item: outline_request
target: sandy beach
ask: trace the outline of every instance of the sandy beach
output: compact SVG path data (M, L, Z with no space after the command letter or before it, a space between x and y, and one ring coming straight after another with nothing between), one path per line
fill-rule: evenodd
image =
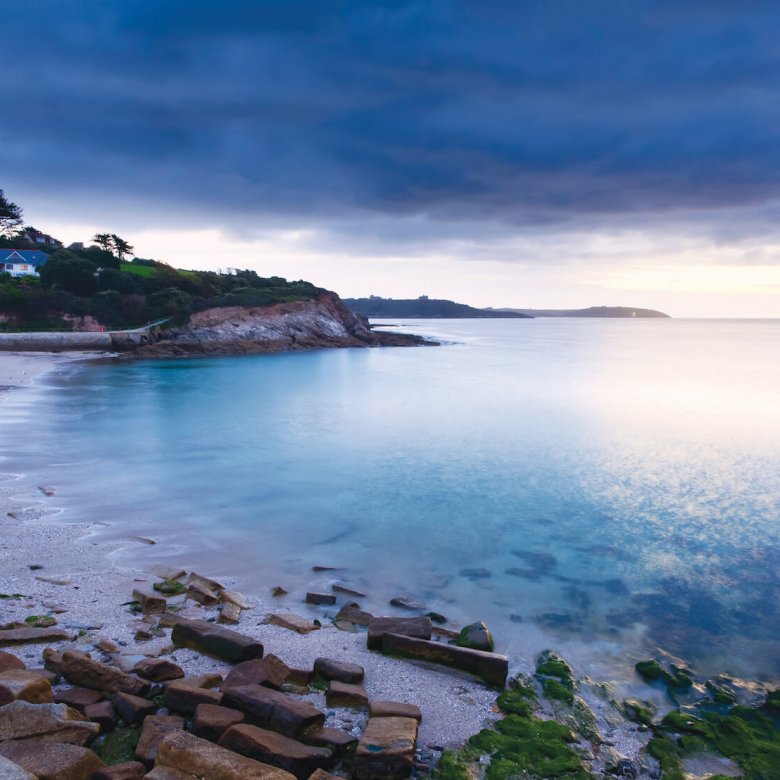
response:
M141 657L167 654L189 674L225 671L229 665L184 648L173 650L169 636L139 643L134 640L138 618L122 604L131 601L133 588L150 585L157 579L149 571L124 569L114 564L110 556L125 545L147 545L140 540L97 542L91 535L95 527L85 523L56 523L56 485L39 486L54 494L48 496L40 489L19 488L12 461L0 464L0 552L3 561L0 583L0 594L22 594L24 598L0 599L0 624L23 620L30 615L57 612L58 625L83 634L74 645L108 661L93 645L102 638L120 644L122 654L112 661L131 666ZM293 667L311 667L316 657L334 657L362 665L366 673L365 687L371 699L384 699L417 704L424 713L418 743L424 750L458 745L495 718L492 708L497 693L468 677L391 658L366 650L365 633L350 634L325 623L321 629L305 636L264 622L270 612L296 612L296 604L288 597L277 599L246 593L252 609L243 612L238 631L262 640L266 649ZM54 370L65 363L103 355L84 353L0 353L0 382L7 393L31 383L44 372ZM360 733L365 725L366 714L330 709L328 723ZM10 648L30 666L40 665L43 645L28 644ZM188 601L180 615L195 618L215 618L218 612ZM198 571L205 576L218 576L226 586L241 591L241 583L219 571ZM312 693L307 698L325 710L324 694Z

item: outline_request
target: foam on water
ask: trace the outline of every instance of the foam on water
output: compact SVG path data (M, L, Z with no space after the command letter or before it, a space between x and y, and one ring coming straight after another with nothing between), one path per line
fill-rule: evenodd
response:
M109 521L108 535L145 534L166 543L134 551L135 562L165 557L236 575L248 590L282 584L297 597L310 587L327 587L338 576L367 592L366 608L386 612L388 598L403 591L457 621L485 618L515 663L523 668L546 645L566 651L583 672L625 678L633 660L661 647L707 670L780 678L780 576L776 564L780 540L780 321L576 320L485 320L404 323L404 329L438 336L452 343L438 348L328 351L226 359L91 365L4 398L1 412L3 470L26 473L26 480L54 485L65 518ZM312 573L311 564L344 567L344 572Z

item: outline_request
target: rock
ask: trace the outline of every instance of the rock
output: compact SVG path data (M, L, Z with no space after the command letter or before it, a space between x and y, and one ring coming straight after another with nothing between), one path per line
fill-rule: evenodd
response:
M357 738L346 732L334 728L322 727L323 728L313 729L306 732L301 736L301 740L306 744L312 745L329 749L335 755L343 755L351 745L357 742Z
M280 597L289 594L286 590L280 586L274 586L272 589L272 596L276 597Z
M346 620L356 625L367 626L374 617L372 614L361 609L357 603L352 602L345 605L340 609L335 620Z
M120 692L113 697L112 702L114 708L118 715L126 724L131 725L139 724L148 716L156 711L156 707L154 703L146 699Z
M188 587L186 592L187 598L191 599L205 606L215 606L219 601L219 596L218 592L203 587L197 584L190 584Z
M392 633L385 633L382 640L382 652L386 654L426 661L440 664L476 675L488 684L501 688L505 686L508 669L508 658L503 655L449 645Z
M141 734L135 749L134 757L137 761L141 762L148 768L152 767L157 756L160 743L171 732L184 729L185 722L183 717L167 715L150 715L144 719Z
M367 595L364 593L359 591L340 584L334 583L331 587L334 592L357 597L364 597Z
M88 720L98 724L100 727L100 732L104 733L114 728L116 723L116 717L114 709L110 701L105 701L87 705L84 708L84 717Z
M269 624L276 625L294 631L301 634L305 634L320 628L320 625L292 613L278 613L269 616Z
M94 723L82 720L82 714L64 704L34 704L22 701L15 701L0 708L0 741L27 739L31 741L52 741L82 745L99 733L99 726Z
M0 705L6 704L18 699L32 703L48 703L54 701L52 689L50 682L35 672L23 669L11 669L0 674Z
M142 763L135 761L128 761L108 766L99 770L93 774L91 780L140 780L146 776L146 768Z
M193 722L192 731L197 736L214 742L218 741L224 732L232 726L243 723L246 716L238 710L221 706L206 704L201 704L196 708Z
M164 612L167 606L167 600L156 593L146 591L139 589L134 589L132 593L133 599L137 601L142 613L147 614L160 614Z
M186 646L211 656L234 663L255 658L263 658L263 646L261 642L232 630L201 620L182 620L173 627L172 640L174 644Z
M71 651L65 651L62 655L60 666L62 674L71 684L111 693L124 692L139 696L149 690L149 684L138 678L106 664L97 661L82 653Z
M213 591L219 593L224 590L224 586L219 582L209 578L205 577L194 572L191 572L187 579L187 583L191 585L196 585L201 588Z
M156 564L149 568L151 572L161 579L165 581L179 580L186 576L186 571L161 564Z
M412 770L418 723L414 718L383 717L370 718L363 734L359 741L352 766L352 775L359 780L400 780L409 776Z
M36 628L46 628L57 625L57 621L53 616L43 615L30 615L24 621L28 626Z
M382 650L382 637L387 633L397 634L427 640L431 638L432 629L431 620L426 616L407 618L385 617L373 618L368 624L367 647L371 650Z
M363 686L359 685L350 684L333 680L329 685L326 694L326 700L329 707L347 707L359 709L368 706L368 696Z
M308 687L314 676L313 670L305 669L290 668L289 674L286 682L290 685L301 687Z
M11 670L23 670L26 668L24 662L14 654L6 652L0 651L0 673Z
M432 635L440 636L449 640L457 640L459 636L459 632L448 629L441 626L432 626Z
M50 742L46 743L30 740L20 740L0 744L0 754L17 764L41 780L88 780L97 771L106 766L92 750L72 744Z
M226 590L223 589L220 594L220 597L223 603L230 603L235 605L241 610L246 610L251 609L251 605L246 600L244 596L239 592Z
M210 689L219 688L223 683L223 679L221 675L217 673L206 673L201 675L187 676L176 681L182 684L197 688L203 688Z
M492 636L485 623L480 621L469 625L465 627L460 631L456 644L461 647L463 647L490 652L494 651L494 644Z
M390 701L372 701L369 705L369 717L373 718L378 717L399 717L412 718L421 722L422 714L420 709L417 705Z
M159 764L144 776L144 780L199 780L196 776L188 772L184 772L180 770L168 767L162 767Z
M432 611L427 613L427 615L431 620L434 623L442 624L447 622L447 617L437 612Z
M303 744L286 736L251 725L236 725L227 730L218 742L221 746L253 759L287 770L301 780L306 780L313 771L326 765L331 760L331 752L327 749Z
M52 648L46 648L42 651L42 655L45 669L55 674L60 675L62 674L62 653Z
M237 605L230 602L227 602L223 604L218 617L218 622L222 624L238 624L240 619L241 609Z
M307 592L305 601L310 604L321 605L333 605L336 601L336 596L332 594L319 592Z
M161 659L145 658L134 665L133 672L146 679L156 682L170 681L184 677L184 671L176 664L166 659Z
M291 780L294 776L287 772L239 755L181 730L170 734L164 739L159 748L155 771L159 768L168 768L187 773L191 776L202 777L212 780Z
M105 638L101 638L95 645L98 649L107 654L116 653L120 652L120 646L114 642L110 640Z
M71 687L54 692L54 701L57 703L62 703L83 712L87 705L94 704L100 701L102 697L102 692L91 689L80 687Z
M310 775L309 780L339 780L336 776L329 773L321 769L319 769Z
M35 578L37 580L45 583L63 586L70 585L72 580L66 578L47 576L40 575L36 575Z
M0 755L0 777L4 780L37 780L36 776L30 773L17 764Z
M175 712L180 712L186 714L192 714L200 704L211 704L220 705L224 695L220 692L190 685L182 681L173 681L166 686L163 696L163 702L164 706Z
M425 605L407 596L400 595L390 599L390 604L397 607L413 611L420 611L425 609Z
M316 659L314 663L314 674L327 680L336 680L345 683L359 683L363 681L364 677L364 668L358 665L321 657Z
M159 617L158 624L159 627L170 628L187 619L183 617L170 612L166 612Z
M357 631L356 625L350 622L350 621L338 619L334 619L333 624L337 629L342 631L355 634Z
M228 688L253 684L259 684L278 689L287 681L291 670L282 660L273 655L269 655L264 658L243 662L235 666L228 674L222 686L224 691Z
M38 643L73 640L77 637L73 632L59 628L49 627L51 628L17 628L0 630L0 647L18 644L29 643Z
M224 693L224 704L246 713L247 721L292 737L298 737L304 730L320 727L324 724L324 714L308 702L300 701L277 691L258 685L250 685L226 689Z

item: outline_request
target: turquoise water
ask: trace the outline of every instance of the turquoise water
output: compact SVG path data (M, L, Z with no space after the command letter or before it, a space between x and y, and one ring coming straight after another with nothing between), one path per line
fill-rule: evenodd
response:
M302 593L341 578L369 594L362 602L371 611L392 613L388 598L405 592L456 621L486 619L500 649L522 668L537 651L550 645L568 653L584 672L621 674L637 658L662 648L707 671L780 679L780 321L592 320L475 320L403 322L403 329L447 340L443 347L329 351L221 359L87 365L6 397L0 410L2 470L23 473L29 483L54 485L64 519L106 521L106 536L149 535L161 542L154 547L137 545L122 559L135 563L165 559L198 566L209 574L235 574L244 590L262 592L279 583L292 592L285 606L304 612ZM338 573L312 573L314 564L343 568Z

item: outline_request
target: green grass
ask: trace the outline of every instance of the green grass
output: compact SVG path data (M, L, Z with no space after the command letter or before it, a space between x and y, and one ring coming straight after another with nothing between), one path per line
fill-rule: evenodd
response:
M121 271L129 273L146 278L150 278L156 276L158 272L156 268L149 266L138 265L129 263L121 263L120 268Z

